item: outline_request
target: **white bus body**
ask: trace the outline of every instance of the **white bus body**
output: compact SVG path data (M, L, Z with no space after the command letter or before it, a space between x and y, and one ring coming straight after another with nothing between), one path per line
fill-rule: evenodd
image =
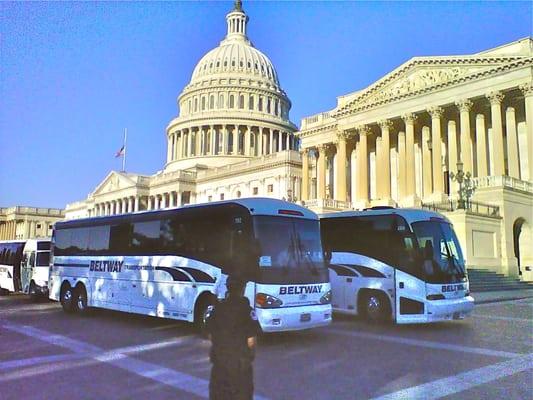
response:
M31 239L27 240L24 246L21 264L21 292L28 294L34 298L41 296L48 297L48 283L50 263L50 238L46 239Z
M379 208L362 211L344 212L320 215L322 239L325 252L330 261L329 267L332 292L332 307L335 312L354 314L364 314L371 319L393 319L397 324L412 323L423 323L447 320L462 319L474 309L474 299L470 296L469 284L461 249L450 222L442 214L416 209Z
M13 240L11 241L0 241L0 294L4 295L10 292L17 292L21 290L21 261L25 242Z
M304 207L274 199L254 198L187 206L180 208L62 222L56 223L52 240L52 253L53 265L50 270L49 295L52 300L61 301L66 311L79 311L91 306L201 323L208 307L225 294L225 282L229 274L237 274L248 280L245 293L255 310L262 328L266 332L305 329L329 324L331 320L330 288L328 272L323 259L318 217Z

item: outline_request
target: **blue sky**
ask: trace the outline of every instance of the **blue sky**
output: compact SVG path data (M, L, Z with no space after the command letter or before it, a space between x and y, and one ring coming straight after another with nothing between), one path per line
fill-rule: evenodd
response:
M206 52L218 45L226 30L225 15L232 7L232 1L191 1L187 2L26 2L0 3L0 206L26 205L45 207L64 207L66 203L84 199L112 169L121 170L121 161L113 156L121 146L124 126L128 128L127 171L152 174L164 167L166 153L165 127L177 114L176 98L190 78L195 65ZM282 86L292 101L291 120L300 126L300 118L334 108L336 97L365 87L414 56L467 54L477 52L532 35L532 2L304 2L244 1L243 7L249 16L248 34L255 46L269 56L277 70Z

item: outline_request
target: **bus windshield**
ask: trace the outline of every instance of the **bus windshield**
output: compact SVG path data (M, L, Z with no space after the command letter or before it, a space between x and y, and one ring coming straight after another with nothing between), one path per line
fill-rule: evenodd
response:
M265 217L259 216L254 218L254 230L258 245L259 266L263 277L270 276L299 276L298 280L304 280L312 282L323 279L327 272L324 261L320 238L319 221L284 217Z
M424 263L423 267L426 279L430 283L447 283L460 282L466 277L465 272L465 263L458 240L452 227L449 223L437 221L421 221L412 223L412 227L417 239L420 250L424 255Z

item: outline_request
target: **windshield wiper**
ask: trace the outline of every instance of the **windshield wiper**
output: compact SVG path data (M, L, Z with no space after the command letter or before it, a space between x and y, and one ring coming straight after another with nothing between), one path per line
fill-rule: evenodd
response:
M300 236L297 234L297 242L299 253L298 251L299 257L302 253L305 257L303 259L304 263L307 267L312 273L313 275L317 275L318 274L318 270L314 264L309 254L305 251L301 242ZM300 261L302 261L301 258Z

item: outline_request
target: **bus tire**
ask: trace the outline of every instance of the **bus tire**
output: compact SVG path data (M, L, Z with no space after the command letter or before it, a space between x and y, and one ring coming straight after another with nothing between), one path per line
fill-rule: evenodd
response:
M63 284L63 285L60 292L60 302L65 313L73 313L74 311L73 303L74 301L74 291L73 289L68 282L67 282Z
M390 303L387 297L383 292L373 290L371 291L367 291L361 296L358 307L360 314L373 323L382 323L390 321L391 317L391 308Z
M78 313L82 314L86 314L88 309L87 292L85 286L82 284L78 284L75 288L73 292L73 310Z
M203 297L201 296L197 302L195 308L194 319L194 323L197 329L202 336L206 336L206 318L209 307L212 306L216 303L216 299L212 296L208 295L204 295Z

